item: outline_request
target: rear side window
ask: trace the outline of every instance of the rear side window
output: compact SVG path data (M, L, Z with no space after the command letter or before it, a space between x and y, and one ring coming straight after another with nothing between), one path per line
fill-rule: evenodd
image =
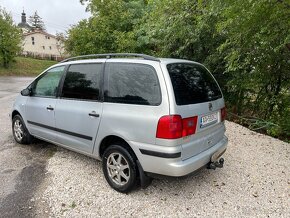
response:
M67 71L63 86L62 95L60 95L64 98L74 99L87 100L99 100L100 90L100 79L102 68L102 64L77 64L75 65L71 65Z
M161 102L161 95L160 88L157 75L155 70L152 66L142 64L120 63L108 63L106 66L105 78L106 82L106 86L104 95L106 103L107 102L122 103L127 104L150 105L159 105Z
M200 103L215 100L222 97L222 95L218 85L211 74L204 67L200 65L188 63L175 63L173 64L168 64L167 67L171 80L174 91L176 103L178 105L184 105Z

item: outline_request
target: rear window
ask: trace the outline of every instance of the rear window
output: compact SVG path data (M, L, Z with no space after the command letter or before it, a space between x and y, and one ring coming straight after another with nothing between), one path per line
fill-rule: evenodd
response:
M168 64L167 67L171 80L174 91L176 103L178 105L184 105L193 104L211 101L215 100L222 97L222 95L218 85L211 74L204 67L200 65L188 63L175 63L171 64Z

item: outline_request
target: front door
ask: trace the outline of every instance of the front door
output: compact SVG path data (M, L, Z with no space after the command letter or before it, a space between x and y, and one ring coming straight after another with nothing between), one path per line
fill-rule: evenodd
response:
M32 92L26 103L26 116L29 129L31 134L37 137L48 140L54 141L55 137L55 111L56 99L59 83L65 68L64 65L60 67L56 67L49 70L34 81L31 86Z
M66 74L60 99L57 100L55 114L57 133L56 141L61 144L73 150L79 151L84 153L91 154L93 150L94 142L97 134L102 113L102 109L103 103L100 102L100 93L101 75L103 67L103 63L91 63L89 64L78 64L70 65Z

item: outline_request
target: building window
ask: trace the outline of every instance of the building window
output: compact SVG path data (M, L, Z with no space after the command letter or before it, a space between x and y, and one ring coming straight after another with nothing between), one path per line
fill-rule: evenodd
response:
M32 41L32 45L35 45L35 43L36 42Z
M49 39L50 39L49 35L48 38Z
M45 46L41 46L43 47L43 50L45 50Z
M52 50L52 48L53 47L49 46L49 49Z
M33 40L36 38L32 37L31 36L32 44L33 45L35 45L35 41Z
M34 37L31 37L32 41L34 41Z

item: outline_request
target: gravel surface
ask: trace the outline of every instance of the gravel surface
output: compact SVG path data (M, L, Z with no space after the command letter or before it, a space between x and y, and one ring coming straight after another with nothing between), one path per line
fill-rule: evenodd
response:
M267 136L253 132L237 124L230 122L226 122L227 132L229 139L228 149L224 156L225 160L225 165L223 169L211 170L203 169L198 174L180 178L169 178L155 179L147 189L138 189L128 195L119 193L110 188L103 175L100 162L85 156L60 148L48 162L46 177L46 187L41 200L47 203L50 207L51 217L123 217L127 216L172 217L290 217L290 144Z
M11 126L11 120L9 116L13 102L16 97L23 88L26 87L33 78L27 77L0 77L0 218L4 217L5 218L9 217L17 218L34 217L38 214L49 214L49 207L44 203L46 202L36 201L42 197L43 191L47 186L43 181L45 177L46 167L46 162L52 155L57 148L48 143L40 141L36 141L30 145L21 145L15 142L12 135ZM49 216L42 215L42 218ZM37 190L39 191L39 195L37 194ZM37 204L37 212L35 209Z

